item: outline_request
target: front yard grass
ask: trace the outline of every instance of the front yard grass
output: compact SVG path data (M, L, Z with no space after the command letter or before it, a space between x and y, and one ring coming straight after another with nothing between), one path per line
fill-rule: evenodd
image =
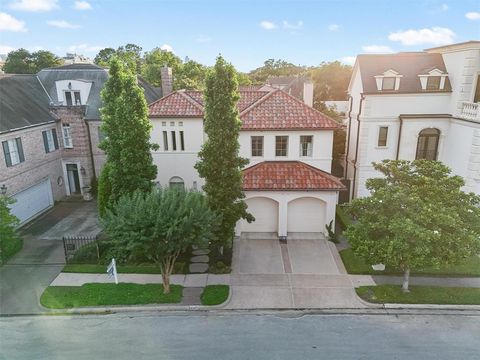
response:
M480 256L475 256L465 261L467 262L457 265L444 266L438 269L430 268L412 271L412 275L423 276L446 276L459 277L463 276L470 277L480 277ZM386 268L385 271L374 271L362 258L356 257L351 249L344 249L339 252L346 269L349 274L385 275L403 275L403 272L393 269Z
M55 309L60 309L90 306L119 305L156 304L163 303L178 303L182 300L183 287L179 285L170 285L170 294L163 294L163 285L159 284L140 284L126 283L112 284L89 283L81 286L50 286L45 290L40 299L41 304L45 307Z
M390 303L413 304L439 304L462 305L480 305L480 288L445 287L423 286L409 286L410 293L403 293L400 285L380 285L378 286L363 286L356 289L357 294L363 299L372 303Z
M226 301L229 295L229 285L207 285L204 289L201 295L201 299L202 305L217 305L221 304Z

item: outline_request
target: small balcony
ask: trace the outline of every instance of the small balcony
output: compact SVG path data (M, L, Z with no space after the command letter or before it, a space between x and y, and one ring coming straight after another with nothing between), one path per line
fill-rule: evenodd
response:
M472 121L479 122L480 124L480 103L476 102L463 102L462 105L459 116L460 118Z

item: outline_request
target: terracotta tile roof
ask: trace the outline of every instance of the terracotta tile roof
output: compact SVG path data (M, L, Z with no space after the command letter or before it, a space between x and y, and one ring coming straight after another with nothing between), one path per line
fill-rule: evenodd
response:
M268 91L250 90L241 90L238 106L242 123L242 130L285 130L308 129L336 129L342 127L337 122L320 112L308 106L299 100L281 90ZM177 91L149 105L149 114L153 117L203 117L203 97L201 91Z
M300 161L266 161L252 166L243 170L243 189L246 191L271 190L309 191L326 190L346 190L345 186L341 183L339 179L328 173Z

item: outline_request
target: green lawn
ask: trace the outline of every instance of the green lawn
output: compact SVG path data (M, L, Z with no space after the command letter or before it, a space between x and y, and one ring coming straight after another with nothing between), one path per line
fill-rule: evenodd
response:
M403 293L400 285L380 285L378 286L363 286L356 289L358 295L363 299L369 302L376 303L391 303L414 304L439 304L470 305L480 305L480 288L443 287L423 286L410 286L410 293Z
M2 252L0 260L0 264L4 264L5 263L14 255L22 249L23 245L23 240L19 237L11 239L8 239L8 241L4 241Z
M108 265L88 264L66 264L61 272L72 273L105 273ZM125 273L148 274L159 274L161 273L160 269L156 266L148 264L141 265L117 265L117 273ZM181 262L176 262L173 274L185 274L185 263Z
M48 308L60 309L76 307L114 305L158 304L159 303L178 303L182 300L183 287L179 285L170 285L171 292L168 294L163 294L163 285L159 284L147 284L143 285L139 284L127 283L111 284L89 283L81 286L51 286L46 289L42 295L40 301L42 305Z
M204 289L201 295L201 301L203 305L216 305L221 304L227 300L229 293L229 285L207 285Z
M480 277L480 257L474 256L466 261L465 263L457 265L445 266L438 269L429 268L422 270L418 270L412 271L412 275L445 276L455 276ZM402 275L402 272L394 269L385 268L385 271L375 271L360 258L354 255L351 249L344 249L339 252L348 273L353 274L387 275Z

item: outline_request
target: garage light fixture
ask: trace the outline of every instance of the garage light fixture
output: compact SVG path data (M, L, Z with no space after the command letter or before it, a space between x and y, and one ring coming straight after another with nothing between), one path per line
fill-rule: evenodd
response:
M4 183L0 188L0 191L1 195L5 196L7 192L7 187Z

